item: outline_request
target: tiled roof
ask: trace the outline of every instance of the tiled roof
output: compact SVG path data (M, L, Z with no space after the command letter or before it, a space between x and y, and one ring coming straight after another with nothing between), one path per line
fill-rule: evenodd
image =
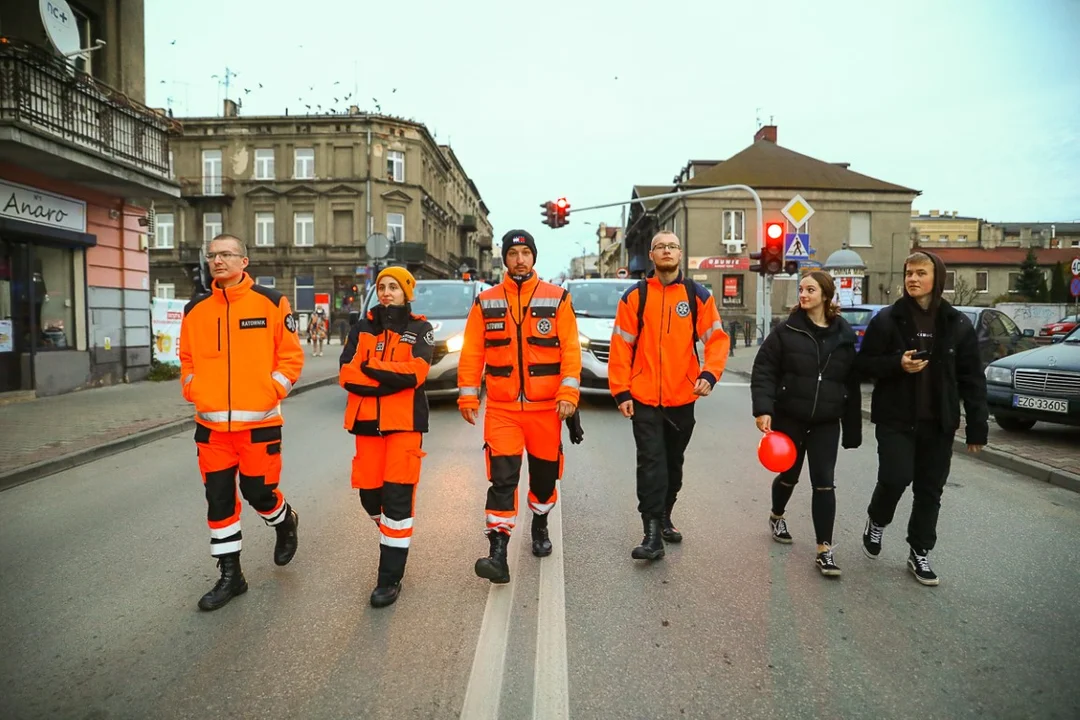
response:
M937 249L927 246L921 248L938 256L946 265L973 266L1020 266L1028 254L1028 248L943 248ZM1048 266L1060 262L1069 263L1073 257L1080 255L1080 248L1035 248L1038 265Z

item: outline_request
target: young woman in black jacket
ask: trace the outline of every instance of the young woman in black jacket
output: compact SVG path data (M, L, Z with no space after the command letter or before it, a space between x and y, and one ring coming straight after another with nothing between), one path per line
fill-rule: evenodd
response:
M808 455L810 479L813 488L812 514L817 544L816 565L824 576L839 576L841 572L834 559L832 536L835 514L834 473L842 427L844 448L857 448L861 443L862 426L860 388L853 369L855 357L855 333L834 304L835 286L831 276L819 270L802 277L799 286L799 303L785 322L776 326L760 348L753 366L751 385L753 411L758 429L764 433L775 431L789 435L798 451L795 464L773 480L770 522L773 539L784 544L793 542L783 514L798 481L804 460Z

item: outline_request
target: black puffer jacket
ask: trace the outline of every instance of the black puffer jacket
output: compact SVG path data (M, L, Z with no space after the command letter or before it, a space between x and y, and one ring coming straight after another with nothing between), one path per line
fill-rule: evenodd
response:
M848 322L841 317L834 318L827 328L816 333L804 311L799 309L772 331L759 350L754 362L751 381L751 392L754 417L766 415L787 417L808 423L842 420L843 428L843 446L847 448L860 446L862 424L860 387L853 369L855 358L855 334Z

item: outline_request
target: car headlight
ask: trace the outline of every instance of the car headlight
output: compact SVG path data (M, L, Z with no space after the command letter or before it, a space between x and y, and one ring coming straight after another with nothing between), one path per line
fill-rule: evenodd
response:
M579 334L579 340L580 346L582 350L588 350L590 346L590 339L583 335Z
M990 365L985 369L985 376L988 383L998 384L1011 386L1013 382L1012 369Z
M464 333L460 333L450 337L446 342L447 351L450 353L460 352L464 343Z

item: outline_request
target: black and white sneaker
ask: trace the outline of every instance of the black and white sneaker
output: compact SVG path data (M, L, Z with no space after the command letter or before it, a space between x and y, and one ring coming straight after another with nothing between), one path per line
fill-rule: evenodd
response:
M932 570L926 554L920 554L913 547L909 553L907 564L908 568L913 574L919 583L926 586L937 586L939 583L939 578Z
M869 558L873 559L877 559L882 549L882 538L885 527L878 525L868 518L864 530L862 541L864 554Z
M786 520L782 517L776 518L770 517L770 524L773 539L777 542L787 544L791 544L793 539L789 532L786 524Z
M827 546L826 550L817 554L815 563L822 575L830 577L837 577L841 575L841 571L834 561L834 552L835 546Z

